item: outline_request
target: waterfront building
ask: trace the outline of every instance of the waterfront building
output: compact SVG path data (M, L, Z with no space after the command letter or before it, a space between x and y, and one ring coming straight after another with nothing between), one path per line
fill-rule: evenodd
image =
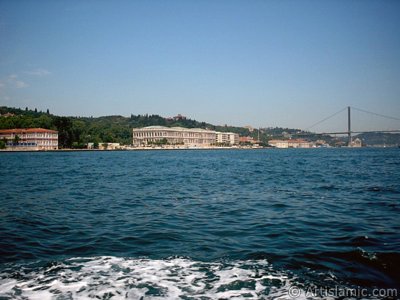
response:
M320 139L315 141L315 146L318 147L322 147L326 148L324 147L329 147L329 144L324 140Z
M99 142L95 149L95 143L92 142L87 144L87 149L94 150L92 149L105 150L119 150L123 148L120 143L107 143Z
M239 143L242 144L256 144L259 142L252 137L248 136L241 136L243 137L239 137Z
M230 145L230 146L239 144L239 134L234 133L230 132L216 132L216 143L219 144L223 144Z
M6 129L0 130L0 140L6 140L6 148L12 150L53 150L58 149L58 132L53 130L46 129L40 128L28 128L26 129Z
M354 139L351 143L351 147L357 148L362 147L362 140L361 140L358 138Z
M168 127L160 126L148 126L150 127L138 128L133 128L133 146L137 147L141 146L169 144L172 145L183 145L191 147L207 147L216 144L216 132L214 131L204 129L196 128Z
M273 147L278 148L309 148L313 147L313 144L310 142L300 139L290 139L288 140L272 140L268 141L268 144Z
M116 150L121 149L121 147L120 143L99 143L99 149L102 150Z

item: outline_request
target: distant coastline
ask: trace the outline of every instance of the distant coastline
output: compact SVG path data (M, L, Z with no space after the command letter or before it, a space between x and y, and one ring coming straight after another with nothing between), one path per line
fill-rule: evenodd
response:
M257 150L273 150L284 151L301 150L324 149L324 150L331 149L384 149L395 149L400 147L391 145L392 146L371 146L355 148L353 147L328 147L298 148L285 148L263 147L210 147L188 148L180 147L182 148L175 148L147 147L123 149L75 149L71 148L71 149L66 148L53 150L10 150L0 149L0 153L48 153L55 152L53 153L62 152L121 152L154 151L200 151L204 150L223 151L230 150L234 151Z
M28 108L24 109L0 106L0 129L5 130L15 128L44 128L50 130L56 130L58 134L58 148L79 150L86 148L91 144L101 149L104 145L111 147L113 143L129 148L132 144L132 130L156 125L170 128L179 127L190 129L197 128L224 133L239 134L239 146L247 148L257 144L261 147L268 147L271 140L275 142L301 140L318 145L322 144L331 147L343 147L348 143L347 137L343 136L320 134L293 128L272 127L256 128L249 126L215 125L194 120L179 114L173 117L164 117L157 115L131 115L130 117L118 116L88 117L69 117L53 115L49 111L45 112L34 110ZM400 143L400 133L372 133L354 134L353 139L359 139L364 147L398 147Z

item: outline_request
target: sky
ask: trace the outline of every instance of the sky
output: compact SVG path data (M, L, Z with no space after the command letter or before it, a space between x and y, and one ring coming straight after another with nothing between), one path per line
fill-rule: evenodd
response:
M318 1L196 0L96 1L80 0L56 1L0 0L0 105L43 110L49 109L52 114L72 116L90 116L144 114L158 114L166 117L181 114L196 120L237 126L307 128L328 116L348 106L400 118L400 1L343 1ZM354 111L354 130L389 129L400 129L400 122ZM346 111L311 129L317 131L334 131L346 129Z

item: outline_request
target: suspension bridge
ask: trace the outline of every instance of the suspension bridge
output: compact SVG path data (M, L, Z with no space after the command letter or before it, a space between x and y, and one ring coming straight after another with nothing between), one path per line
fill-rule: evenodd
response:
M348 146L352 145L352 134L371 133L400 133L400 129L376 130L366 130L362 131L358 130L352 131L352 110L353 110L380 117L386 119L400 121L400 118L385 115L350 106L348 106L319 121L308 127L307 127L306 131L310 132L310 129L314 128L318 125L325 122L343 112L347 111L347 130L341 131L331 131L316 133L314 134L323 135L347 135L348 139ZM307 135L307 133L303 133L299 135ZM400 128L400 122L399 126Z

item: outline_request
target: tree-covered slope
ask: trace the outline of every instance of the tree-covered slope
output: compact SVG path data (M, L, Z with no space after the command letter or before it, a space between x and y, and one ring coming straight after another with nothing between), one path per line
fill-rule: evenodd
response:
M126 117L117 115L100 117L66 117L53 115L49 111L43 112L35 110L4 107L0 107L0 129L21 128L33 128L38 127L56 130L59 132L59 146L63 148L83 148L88 142L101 143L118 142L122 144L131 144L132 136L132 128L136 128L155 125L172 127L176 126L190 128L200 128L236 132L245 135L251 134L246 128L238 127L218 126L186 118L165 118L158 115L133 115Z
M256 129L250 130L244 127L232 126L225 125L223 126L206 123L187 118L167 118L157 115L131 115L127 117L117 115L98 117L69 117L53 115L48 110L45 112L35 110L4 107L0 107L0 129L21 128L33 128L38 127L56 130L59 132L59 146L62 148L84 148L87 143L107 143L116 142L127 145L131 144L132 140L132 129L141 127L157 125L171 127L200 128L214 130L222 132L232 132L237 133L241 136L250 136L255 140L260 139L261 143L266 144L271 139L304 138L315 141L319 139L323 139L334 145L334 139L329 136L321 136L313 133L301 131L300 129L280 128L280 127Z

